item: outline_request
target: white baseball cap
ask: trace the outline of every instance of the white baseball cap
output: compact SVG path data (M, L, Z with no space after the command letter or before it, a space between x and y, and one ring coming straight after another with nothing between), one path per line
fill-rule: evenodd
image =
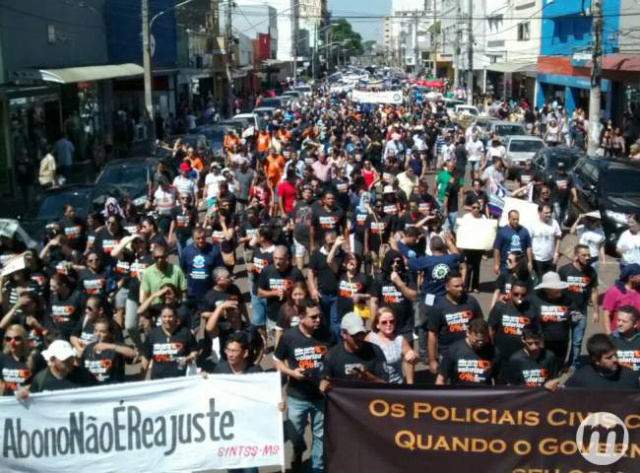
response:
M41 353L47 362L52 358L56 358L57 360L64 361L71 357L78 356L76 351L69 342L62 340L54 340L48 348Z

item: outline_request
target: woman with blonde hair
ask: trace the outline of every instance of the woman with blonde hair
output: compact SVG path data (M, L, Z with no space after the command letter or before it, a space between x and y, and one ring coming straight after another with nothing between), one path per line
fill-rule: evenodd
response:
M27 386L30 382L34 372L33 360L31 350L27 338L27 332L21 325L13 324L6 330L4 338L3 350L0 356L0 393L5 396L9 396L21 388Z
M405 382L412 385L414 381L415 364L418 360L418 356L403 336L396 333L396 319L392 309L384 307L379 309L374 316L372 324L372 331L367 335L366 340L380 347L386 357L386 361L389 369L389 382L400 384Z

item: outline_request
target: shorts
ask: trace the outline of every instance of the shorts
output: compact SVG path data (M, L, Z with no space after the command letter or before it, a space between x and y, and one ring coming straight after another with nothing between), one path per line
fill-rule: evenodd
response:
M307 245L301 244L298 240L294 238L294 257L297 258L304 258L308 253Z
M129 290L130 289L122 287L118 290L115 295L115 308L118 309L124 309L126 306L126 302L128 298Z
M478 161L469 161L469 166L471 171L476 172L478 172L480 168L480 160L476 160Z

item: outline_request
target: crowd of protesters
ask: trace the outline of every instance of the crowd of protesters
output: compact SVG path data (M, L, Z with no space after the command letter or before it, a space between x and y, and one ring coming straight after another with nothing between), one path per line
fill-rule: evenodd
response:
M299 471L305 448L304 429L312 427L311 471L323 471L323 397L334 379L347 378L379 383L415 383L417 366L425 365L437 384L506 384L557 389L562 385L604 389L639 388L640 364L640 214L631 215L617 246L621 275L600 299L598 273L604 258L604 234L596 214L582 215L570 229L562 224L572 186L546 181L527 165L516 178L516 187L528 189L523 196L538 205L539 221L525 229L514 210L497 234L492 252L458 249L455 236L460 219L493 219L488 207L491 182L505 183L504 147L500 139L470 124L453 123L441 101L416 100L409 94L402 105L357 104L323 86L273 114L252 136L228 130L220 157L208 155L177 140L168 159L160 160L150 183L146 205L138 209L130 200L108 199L104 208L82 220L68 204L60 221L50 223L40 247L24 251L17 239L2 235L0 261L7 266L17 256L24 264L2 277L0 326L4 339L0 365L0 391L23 398L34 392L207 373L244 374L274 365L286 381L287 438L294 444L293 468ZM581 145L581 138L571 130L581 123L580 111L570 120L557 104L532 115L525 101L517 105L503 104L496 113L517 119L520 110L532 133L541 133L549 144ZM626 155L633 151L627 142L614 145L618 132L605 126L603 154ZM483 309L474 295L485 282L496 283L491 307ZM578 242L565 256L570 260L561 266L561 242L569 232L577 234ZM586 326L601 323L601 330L586 342L587 360L580 358ZM481 281L481 262L493 258L494 281ZM237 284L247 274L249 281L245 292ZM435 186L426 178L435 174Z

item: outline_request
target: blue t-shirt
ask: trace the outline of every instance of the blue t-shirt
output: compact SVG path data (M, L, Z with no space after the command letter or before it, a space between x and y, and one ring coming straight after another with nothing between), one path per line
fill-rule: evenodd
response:
M422 271L424 276L420 292L422 296L431 295L436 296L443 296L446 294L445 285L445 278L450 271L458 269L460 264L460 254L453 254L425 256L416 258L409 258L408 266L411 271L418 272Z
M187 281L187 290L188 296L198 299L202 299L209 290L213 287L212 270L224 264L220 250L217 245L207 243L206 247L201 251L192 244L188 245L184 250L180 261L180 265L186 275Z
M499 229L496 236L493 247L493 248L500 251L500 259L502 268L506 266L506 260L509 253L517 251L525 253L527 249L531 248L531 240L530 235L527 229L521 226L520 225L516 231L511 226L507 225Z

